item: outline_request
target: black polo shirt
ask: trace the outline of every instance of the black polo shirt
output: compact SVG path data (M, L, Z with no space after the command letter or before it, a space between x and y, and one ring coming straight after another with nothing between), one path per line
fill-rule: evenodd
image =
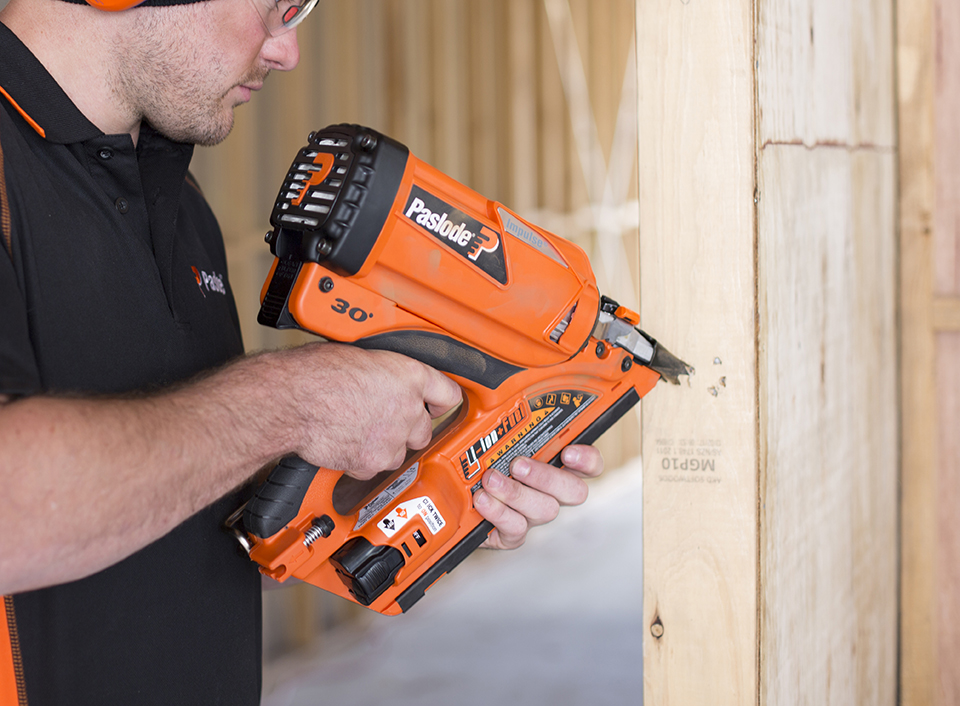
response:
M81 114L40 63L4 25L0 29L0 135L6 196L0 252L0 393L20 395L42 393L95 394L147 390L179 381L242 353L237 313L227 277L223 243L215 218L187 173L193 147L169 141L145 125L135 148L129 135L105 135ZM239 504L236 497L221 500L138 553L100 573L81 581L13 596L12 644L29 704L258 705L260 688L260 586L258 572L221 529L222 520Z

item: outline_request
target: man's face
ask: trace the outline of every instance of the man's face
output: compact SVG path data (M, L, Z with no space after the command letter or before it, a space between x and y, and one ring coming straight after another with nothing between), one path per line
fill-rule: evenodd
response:
M274 0L207 0L188 5L137 8L131 12L132 35L116 47L119 70L112 82L117 99L167 137L180 142L213 145L223 140L233 127L233 107L250 100L251 92L259 89L270 70L289 70L295 67L299 58L295 29L274 38L267 32L255 3L271 4Z

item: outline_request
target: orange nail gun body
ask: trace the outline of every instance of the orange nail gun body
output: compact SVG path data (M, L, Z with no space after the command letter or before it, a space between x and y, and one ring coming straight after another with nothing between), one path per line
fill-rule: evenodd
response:
M511 460L521 455L559 464L559 452L570 443L591 443L664 377L674 379L690 370L637 328L638 316L600 295L588 260L581 249L536 227L414 157L399 143L364 127L340 125L312 134L290 169L274 209L267 238L276 259L262 291L261 324L301 328L332 340L403 353L445 372L464 388L464 403L458 412L436 429L429 447L410 455L402 467L364 482L290 458L282 461L230 524L264 573L281 581L293 576L389 615L408 610L434 582L481 544L492 527L473 509L472 496L489 467L508 475Z

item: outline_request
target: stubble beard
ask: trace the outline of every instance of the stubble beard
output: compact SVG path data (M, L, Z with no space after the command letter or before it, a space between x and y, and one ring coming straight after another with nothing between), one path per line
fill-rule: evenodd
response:
M193 50L166 38L178 36L175 29L158 22L143 22L138 34L143 41L137 42L138 51L131 56L129 43L124 47L123 61L114 65L123 67L112 78L113 91L118 101L127 108L134 118L147 122L162 135L177 142L208 146L219 144L227 137L234 125L234 108L240 103L228 95L240 85L262 84L270 70L263 66L255 66L226 90L222 89L225 77L223 68L215 56L203 55L197 47Z
M270 71L264 68L255 68L227 90L213 98L209 95L202 95L202 91L197 91L194 103L188 99L179 106L166 106L166 110L143 116L158 132L177 142L186 142L202 146L213 146L225 140L233 128L235 118L234 111L241 102L228 97L238 86L261 85ZM192 104L196 106L195 113L192 117L188 112Z
M147 122L162 135L177 142L208 146L219 144L228 136L234 126L234 108L241 103L229 95L239 86L262 83L269 71L265 69L257 69L250 72L227 90L217 94L202 84L202 77L180 77L180 81L170 80L141 93L138 112L141 119ZM196 78L199 82L190 84L189 78Z

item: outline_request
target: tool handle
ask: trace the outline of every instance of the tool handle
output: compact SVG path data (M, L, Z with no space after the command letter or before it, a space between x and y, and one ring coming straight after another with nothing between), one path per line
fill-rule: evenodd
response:
M271 470L265 482L260 485L254 496L246 505L243 515L243 524L245 529L256 537L263 539L273 536L297 516L306 494L319 468L294 455L285 457Z

